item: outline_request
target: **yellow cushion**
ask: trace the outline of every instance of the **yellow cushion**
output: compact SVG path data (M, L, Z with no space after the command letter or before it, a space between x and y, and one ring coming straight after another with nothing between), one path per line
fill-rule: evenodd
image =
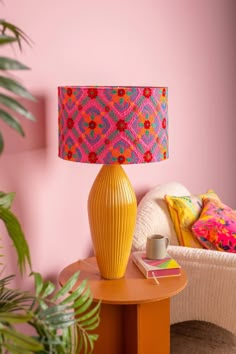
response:
M203 248L199 241L195 237L191 230L192 225L196 222L200 215L202 208L202 201L206 198L219 200L219 198L215 192L210 190L205 194L197 196L193 195L189 196L178 197L166 195L165 197L169 210L171 218L173 222L178 239L180 245L190 247L199 248Z

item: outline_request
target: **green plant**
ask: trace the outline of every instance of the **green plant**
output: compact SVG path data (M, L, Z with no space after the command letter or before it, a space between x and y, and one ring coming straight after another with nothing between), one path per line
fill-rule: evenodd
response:
M88 332L93 330L99 325L99 302L96 306L91 307L92 298L90 290L86 287L86 281L84 281L70 294L69 292L78 280L79 273L75 273L63 287L59 291L55 291L55 285L49 281L44 282L39 273L34 273L36 287L34 295L17 290L11 290L7 286L12 276L0 280L0 353L6 353L5 349L12 354L19 353L29 354L33 352L57 354L69 354L78 353L82 350L86 353L93 350L94 342L97 338L97 335ZM35 333L34 337L22 334L13 327L20 323L26 323L34 329Z
M34 97L29 93L25 87L20 84L17 80L10 77L9 71L16 70L28 70L28 67L16 60L5 56L0 56L0 119L17 132L23 136L25 135L23 129L17 118L17 114L29 119L34 120L33 115L18 101L22 97L27 99L34 100ZM27 263L31 267L31 261L28 246L23 233L19 222L14 214L10 210L14 196L14 193L7 194L0 191L0 218L4 223L16 249L18 257L18 263L21 274L26 270ZM0 18L0 47L16 44L21 51L23 42L30 44L30 40L22 30L16 26ZM4 147L4 141L2 133L0 129L0 155L3 151Z
M44 282L40 273L32 273L35 280L35 294L8 288L9 283L15 276L10 276L0 279L0 354L7 350L12 354L37 352L54 354L69 354L78 353L82 350L86 353L93 350L94 342L98 337L92 332L99 325L99 313L100 303L92 307L92 295L86 281L82 281L80 285L70 295L69 293L78 280L79 273L75 274L59 291L55 291L55 285L49 281ZM13 200L13 194L7 194L1 193L0 200L0 216L5 223L15 246L22 272L25 268L26 263L31 265L29 248L23 232L17 219L10 210L11 204ZM25 335L14 327L20 323L27 323L35 332L35 338Z
M22 127L16 116L18 114L28 119L34 120L33 115L19 102L19 98L22 97L30 100L34 100L34 98L29 91L16 80L11 78L8 72L14 70L29 70L29 67L14 59L4 56L0 56L0 86L1 90L0 95L0 117L4 122L24 137L24 132ZM27 42L25 43L30 44L30 40L26 34L22 30L11 23L0 19L0 46L3 46L16 43L21 51L22 47L22 42ZM0 153L3 151L4 145L3 135L0 130ZM16 98L11 95L4 93L4 90L7 91L16 96Z
M76 289L69 293L78 280L79 274L74 274L60 290L56 291L55 286L51 281L43 281L41 274L32 272L35 282L35 292L31 293L10 288L9 285L14 276L5 277L0 279L0 353L25 354L35 353L66 354L93 352L94 341L98 338L93 332L99 324L99 302L96 306L92 304L92 296L86 281L82 281ZM0 56L0 119L23 136L24 132L20 123L17 119L17 115L21 115L28 119L35 119L32 115L19 101L19 96L28 99L35 99L18 81L9 77L8 70L26 70L30 69L18 61L11 58ZM32 270L31 260L29 248L20 224L16 216L12 213L11 208L15 193L8 193L0 192L0 218L3 222L17 252L19 269L22 275L26 272L27 266ZM29 38L19 28L8 22L0 19L0 46L17 43L21 50L22 42L30 43ZM23 334L17 326L22 323L27 324L34 332L33 336ZM0 130L0 155L4 147L3 135ZM11 93L6 95L5 91Z

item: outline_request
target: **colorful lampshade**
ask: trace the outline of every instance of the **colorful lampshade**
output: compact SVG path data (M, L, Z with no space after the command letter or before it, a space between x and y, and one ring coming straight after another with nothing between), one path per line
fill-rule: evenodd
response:
M167 88L158 87L59 87L58 91L59 97L59 156L66 160L90 163L109 164L131 164L160 161L168 157L167 112Z
M120 164L133 164L155 162L168 158L167 107L167 87L96 87L66 86L58 88L59 108L59 157L71 161L104 164L96 179L90 193L88 203L89 220L94 249L102 276L108 279L120 278L124 275L130 252L135 225L137 204L134 191L124 171Z

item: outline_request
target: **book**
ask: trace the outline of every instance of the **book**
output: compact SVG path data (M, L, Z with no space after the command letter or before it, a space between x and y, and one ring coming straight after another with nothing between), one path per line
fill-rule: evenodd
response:
M154 278L175 276L179 276L181 272L181 266L167 253L165 258L161 259L157 259L153 260L146 258L146 253L142 251L137 251L132 253L132 259L139 269L144 275L147 278Z

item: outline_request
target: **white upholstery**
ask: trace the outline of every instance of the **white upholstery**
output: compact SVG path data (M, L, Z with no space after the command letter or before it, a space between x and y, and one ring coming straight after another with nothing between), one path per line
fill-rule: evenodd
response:
M164 199L165 194L173 195L178 196L190 195L190 192L181 184L176 182L172 182L167 184L159 185L154 188L145 195L138 205L137 220L134 238L133 239L133 250L141 250L145 249L146 245L146 241L147 237L156 234L160 234L164 235L169 238L170 244L174 245L178 245L178 240L174 228L173 224L169 216L168 208Z
M189 320L198 320L207 321L222 327L230 331L236 335L236 254L232 254L224 252L212 251L201 249L190 248L172 245L168 247L168 251L181 265L186 271L188 278L188 284L182 292L171 299L171 324ZM138 217L136 231L136 238L140 237L141 242L135 241L133 247L134 250L136 244L143 244L141 249L145 249L145 244L144 240L149 233L161 233L165 236L164 229L160 229L158 222L163 225L163 221L160 217L159 210L157 218L155 215L156 203L160 204L160 207L163 211L163 199L155 199L155 203L148 203L149 196L153 201L153 196L152 191L160 189L160 185L148 193L143 199L140 204L140 209L145 210L144 204L151 206L147 215L146 221L143 212L138 211ZM171 229L170 225L171 221L169 216L168 209L164 218L164 224L169 226L165 229L169 232ZM172 194L173 183L168 190L169 185L165 185L166 194ZM172 240L174 235L166 235ZM168 223L165 219L169 218Z

